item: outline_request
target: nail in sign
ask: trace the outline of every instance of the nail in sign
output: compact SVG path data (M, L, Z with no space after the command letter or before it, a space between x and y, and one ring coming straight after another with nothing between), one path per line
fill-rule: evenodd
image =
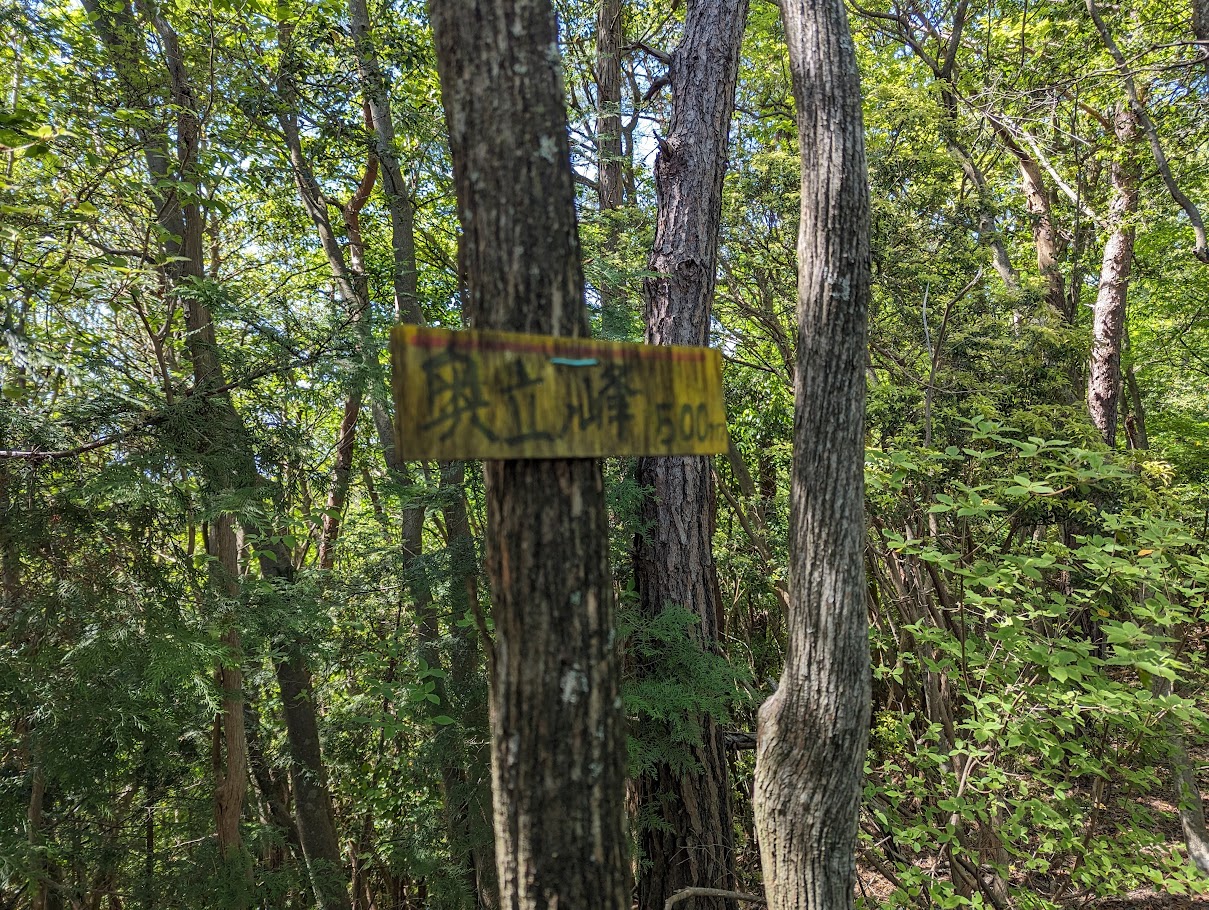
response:
M406 460L565 458L641 455L705 455L727 451L727 434L722 392L720 352L712 348L636 344L490 331L457 331L402 325L392 329L393 392L396 409L396 446Z

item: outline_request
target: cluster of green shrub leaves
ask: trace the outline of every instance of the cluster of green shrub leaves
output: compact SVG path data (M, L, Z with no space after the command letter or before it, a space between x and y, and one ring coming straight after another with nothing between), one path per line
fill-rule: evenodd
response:
M868 761L862 854L895 884L890 906L990 906L988 885L963 894L949 868L954 853L988 880L997 875L1019 906L1047 907L1075 894L1110 895L1153 884L1174 895L1206 890L1204 881L1165 835L1179 826L1173 821L1175 797L1168 764L1171 733L1194 735L1209 732L1209 718L1198 698L1207 676L1197 635L1208 619L1209 555L1195 526L1198 490L1175 487L1164 464L1021 434L983 416L969 421L969 442L965 447L870 452L867 474L871 506L886 529L872 540L872 551L918 579L927 603L904 606L902 593L879 587L873 636L877 706ZM926 710L925 679L949 699L951 721Z

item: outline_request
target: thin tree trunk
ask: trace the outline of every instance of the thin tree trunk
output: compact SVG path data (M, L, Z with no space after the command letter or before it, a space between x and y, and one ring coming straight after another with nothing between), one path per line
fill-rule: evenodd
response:
M655 238L649 266L654 275L645 281L648 344L704 345L708 342L729 131L748 0L695 0L687 5L684 35L668 66L674 107L668 137L661 141L655 168L658 209ZM726 752L721 731L710 716L700 716L701 746L690 749L696 770L680 773L664 762L635 782L639 817L652 820L638 834L646 870L637 883L639 910L659 910L673 893L689 886L734 890L733 828ZM643 502L640 521L646 530L635 539L635 578L641 612L653 618L672 605L690 610L700 618L691 634L699 648L716 650L722 624L720 595L712 550L716 505L710 458L699 457L641 457L637 464L638 485L653 491ZM716 897L697 901L702 908L734 908L734 901Z
M1122 152L1112 162L1111 173L1114 195L1108 210L1112 231L1103 250L1099 287L1093 311L1093 335L1087 391L1087 404L1091 420L1108 446L1115 447L1122 386L1121 353L1135 232L1133 220L1138 200L1138 167L1133 147L1139 138L1137 118L1129 107L1123 107L1115 117L1115 135Z
M585 460L487 461L488 557L496 628L491 695L493 795L501 905L509 910L586 907L629 910L630 890L623 805L625 758L605 503L599 462ZM549 0L434 0L430 5L463 235L460 248L470 322L478 327L579 336L588 334L555 17Z
M461 749L464 774L461 812L465 815L467 857L477 885L478 906L490 910L499 905L492 824L492 805L490 772L490 748L468 749L470 742L485 742L489 733L487 692L480 682L479 643L473 630L481 618L478 587L479 567L474 538L469 522L465 490L465 463L457 461L440 464L441 486L445 503L442 508L447 536L450 582L449 612L455 620L453 650L450 660L450 680L459 700L452 706L458 723L449 733L463 738ZM485 651L493 646L485 639L482 644Z
M320 858L314 851L335 843L334 827L318 745L318 723L309 674L297 642L286 642L287 658L278 668L288 731L303 738L290 744L295 760L305 763L291 772L306 779L304 789L322 791L322 798L299 799L300 835L323 908L348 907L326 883L327 869L341 864L338 846ZM215 724L214 753L216 782L215 811L220 852L241 869L245 883L237 902L248 902L251 872L239 833L248 772L242 696L241 644L237 623L229 621L222 638L229 655L217 672L223 709ZM247 429L227 394L208 396L203 430L189 441L209 485L218 491L255 488L260 482ZM204 277L203 244L204 216L197 201L179 202L171 189L157 197L159 183L168 176L167 137L146 135L143 141L159 220L168 238L166 276L173 289L184 279ZM176 33L165 19L154 14L150 20L162 47L169 88L177 116L177 164L183 175L194 176L200 139L198 107ZM147 97L137 91L142 53L135 37L141 33L128 6L106 11L90 0L88 10L96 15L96 26L133 102L147 108ZM213 319L198 294L184 297L189 352L197 391L225 385ZM223 514L214 521L207 540L218 587L230 602L239 597L239 562L234 520ZM281 543L261 550L260 569L264 578L291 581L290 555ZM255 519L246 515L241 521L246 535L262 540L269 536Z
M387 82L379 64L365 0L349 0L359 70L375 142L375 154L381 165L383 187L390 213L396 319L421 325L424 321L417 294L418 266L415 258L414 213L394 147L395 140ZM464 866L478 908L495 908L499 902L491 837L484 838L484 829L490 830L489 799L457 737L465 733L470 719L453 710L440 677L436 678L439 702L430 708L432 718L451 711L460 722L454 727L442 727L438 735L443 743L440 771L445 799L445 821L452 854ZM423 569L423 525L426 507L419 505L404 510L401 546L404 554L404 576L410 589L421 639L421 654L431 667L444 671L437 611ZM378 376L371 375L374 417L386 466L401 482L407 483L408 467L395 455L393 424ZM377 356L367 322L361 324L363 356L367 372L376 375ZM467 663L452 662L449 680L457 691L466 691L474 687L473 675L463 675ZM451 537L450 547L474 549L463 507L462 512L465 537ZM450 584L456 601L467 584L478 584L455 572ZM360 249L350 241L350 251L355 273ZM316 221L321 234L331 234L330 227ZM343 267L343 261L331 263L336 271ZM360 290L368 305L368 295Z
M1008 292L1016 295L1020 290L1019 274L1013 265L997 225L989 190L984 174L968 151L956 141L950 140L946 145L959 163L964 173L974 186L979 205L979 241L990 247L992 254L992 264Z
M1046 285L1045 299L1052 312L1060 316L1068 323L1074 323L1075 313L1066 296L1064 276L1060 264L1064 245L1054 220L1050 195L1045 183L1041 167L1034 157L1018 142L1004 123L992 116L987 116L996 132L1017 161L1021 176L1026 208L1030 216L1038 269Z
M1192 0L1192 20L1194 37L1200 44L1200 53L1202 54L1207 75L1209 75L1209 0Z
M36 755L36 749L26 747L30 763L28 771L30 782L30 796L27 811L27 835L31 858L29 874L30 910L48 910L50 872L45 854L43 818L46 785L44 771Z
M1127 421L1127 430L1130 440L1130 447L1134 449L1145 450L1149 448L1144 407L1136 378L1134 365L1130 365L1124 372L1125 381L1129 396L1131 410L1131 414Z
M351 907L346 876L335 826L322 755L311 673L297 643L286 643L286 657L275 661L275 671L280 688L291 757L290 774L298 823L298 832L319 910L334 910Z
M424 322L417 295L418 270L415 256L414 213L394 147L395 141L388 85L377 56L365 0L349 0L350 20L370 126L375 138L374 157L379 164L391 222L391 237L394 266L392 273L396 319L419 324ZM438 735L445 741L440 770L445 797L445 822L454 858L464 865L479 908L494 908L498 903L492 843L480 831L491 822L482 811L487 799L455 737L459 731L449 728ZM296 130L292 125L287 137L304 198L310 196L308 207L331 266L344 293L352 293L361 311L368 311L368 292L360 277L363 273L356 212L352 203L345 207L345 220L349 230L350 261L347 265L318 194L318 185L303 157ZM401 546L404 554L404 575L411 593L422 644L422 654L432 667L443 671L439 624L429 585L423 574L423 524L426 507L419 505L404 510ZM402 483L408 483L408 467L395 455L393 423L377 367L377 354L367 317L359 319L363 361L371 384L372 411L386 468ZM474 686L473 679L459 675L465 664L450 666L452 685L461 692ZM450 710L448 699L442 692L439 704L431 708L433 718ZM474 549L466 521L466 539L457 541L458 547ZM465 731L467 717L459 717L458 727ZM456 590L460 579L454 578L451 583ZM437 678L439 690L445 685Z
M268 821L277 829L291 854L302 864L305 860L295 821L287 805L289 795L286 783L275 774L264 753L259 726L259 715L253 700L247 700L244 705L245 727L249 759L249 769L259 791Z
M842 2L787 0L783 5L803 164L799 242L798 356L790 530L790 637L785 666L777 691L760 709L754 803L766 893L771 910L829 910L852 907L858 814L871 699L863 554L863 429L866 313L869 284L869 207L862 129L859 75Z
M1195 867L1203 874L1209 875L1209 831L1206 827L1204 805L1200 789L1196 765L1189 753L1180 720L1168 713L1162 720L1161 729L1166 741L1167 761L1172 777L1172 794L1189 858ZM1172 682L1156 674L1152 676L1150 686L1153 696L1162 699L1174 693ZM1146 449L1145 421L1140 419L1135 429L1138 449ZM1134 398L1137 416L1142 414L1140 400L1131 370L1128 375L1131 394ZM1162 631L1152 624L1147 630L1157 636ZM1138 595L1139 601L1145 601L1146 594L1143 588Z
M321 570L329 571L334 567L335 547L348 490L356 439L356 430L367 378L363 372L357 370L352 380L337 433L336 457L333 467L333 477L322 521L318 561ZM341 211L346 230L349 261L348 266L356 296L350 318L354 323L361 324L370 319L368 279L365 266L364 243L360 225L360 214L369 199L379 171L378 159L371 151L367 157L366 169L356 191ZM367 128L372 128L372 113L367 101L363 104Z
M1172 773L1172 789L1189 859L1202 874L1209 874L1209 832L1206 828L1204 809L1197 776L1196 765L1189 754L1179 721L1168 715L1163 722L1169 767ZM1157 675L1152 678L1151 691L1157 697L1162 698L1172 694L1172 686L1170 681Z
M336 457L333 469L333 477L323 517L318 559L320 569L330 571L335 563L335 545L339 533L341 518L349 486L356 436L356 427L364 392L358 387L350 391L346 400L337 435ZM358 382L357 386L363 386L364 382Z
M395 135L391 109L388 84L383 74L373 42L371 25L366 0L349 0L350 23L360 79L369 109L375 144L375 155L381 166L383 189L386 196L391 224L391 238L393 257L392 283L394 288L396 320L422 324L424 320L418 304L417 285L418 280L414 235L414 209L395 149Z

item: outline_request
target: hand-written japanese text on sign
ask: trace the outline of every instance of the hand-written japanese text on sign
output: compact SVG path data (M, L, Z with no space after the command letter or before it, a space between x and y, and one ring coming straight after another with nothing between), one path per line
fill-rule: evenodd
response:
M392 338L393 384L399 452L406 459L553 458L635 455L712 454L727 450L726 425L722 399L720 353L708 348L645 345L488 331L454 331L405 325L394 328Z

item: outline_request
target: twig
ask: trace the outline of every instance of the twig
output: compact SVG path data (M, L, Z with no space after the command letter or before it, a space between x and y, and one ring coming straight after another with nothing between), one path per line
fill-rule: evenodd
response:
M720 897L739 901L757 903L766 903L765 897L736 891L699 887L688 887L676 892L667 899L664 905L664 910L670 910L676 904L694 897Z

